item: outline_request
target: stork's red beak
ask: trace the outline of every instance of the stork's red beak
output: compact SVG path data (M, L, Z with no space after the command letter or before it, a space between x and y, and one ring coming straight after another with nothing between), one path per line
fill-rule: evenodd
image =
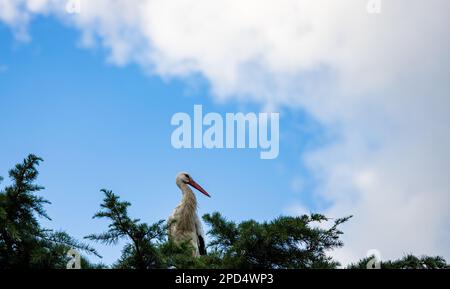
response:
M211 197L202 187L193 180L191 179L189 182L190 185L208 197Z

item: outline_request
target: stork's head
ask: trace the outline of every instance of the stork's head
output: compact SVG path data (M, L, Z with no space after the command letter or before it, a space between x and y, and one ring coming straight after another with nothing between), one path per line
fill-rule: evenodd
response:
M180 172L177 176L176 179L176 183L181 189L182 185L189 185L196 189L200 192L209 197L211 196L200 186L200 185L196 183L188 173L184 172Z

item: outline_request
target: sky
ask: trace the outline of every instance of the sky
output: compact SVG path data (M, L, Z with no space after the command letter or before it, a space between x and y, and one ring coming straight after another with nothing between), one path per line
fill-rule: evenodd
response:
M345 246L331 254L344 264L363 258L370 249L377 249L383 259L399 258L408 253L445 256L449 260L450 150L450 83L449 3L445 0L382 0L380 13L368 13L366 0L333 1L329 0L238 1L80 0L80 10L72 14L65 0L0 0L0 175L6 177L9 169L31 152L43 158L38 182L47 188L41 193L53 203L46 208L53 221L42 221L50 228L63 229L77 238L106 230L106 221L91 219L102 201L101 188L110 189L132 203L130 214L150 223L167 218L181 197L174 178L179 171L188 171L212 196L211 200L199 195L199 215L216 211L235 221L248 219L269 220L280 215L296 215L317 211L333 218L355 215L343 228ZM280 113L280 154L275 160L263 160L256 149L174 149L170 142L172 132L171 117L178 112L193 114L194 104L201 104L205 113L276 112ZM120 256L120 246L111 247L94 244L103 257L102 262L110 264Z

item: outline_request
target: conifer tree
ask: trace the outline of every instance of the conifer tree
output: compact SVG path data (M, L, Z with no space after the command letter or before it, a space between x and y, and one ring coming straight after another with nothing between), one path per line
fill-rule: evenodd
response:
M44 187L34 184L38 174L37 167L42 159L34 155L30 154L21 164L17 164L14 169L9 171L9 175L12 181L11 185L6 187L0 191L0 268L65 268L68 258L66 254L70 248L74 248L98 255L94 249L84 244L77 241L66 233L62 231L55 231L43 228L39 223L39 218L50 219L45 210L44 205L51 203L37 194Z
M105 190L100 190L106 195L101 206L102 210L96 213L93 218L105 218L110 220L109 228L106 232L99 234L92 234L85 237L85 238L109 245L113 245L123 238L129 240L123 249L121 258L112 266L118 268L141 269L164 268L163 261L159 248L159 245L166 240L166 229L164 225L164 221L160 221L150 226L142 222L138 219L133 219L128 216L128 208L131 203L124 201L120 201L120 198L111 191Z
M337 226L347 221L351 216L335 220L329 229L324 229L313 225L330 219L318 214L305 215L296 217L285 216L277 218L270 222L264 222L260 223L253 220L245 221L238 224L227 220L217 213L211 215L207 214L203 218L211 227L209 233L211 240L209 245L212 250L211 254L221 263L218 267L236 269L240 268L251 269L259 268L270 269L297 268L336 268L339 264L326 254L331 250L344 246L339 238L342 233Z
M422 256L418 257L411 254L409 254L400 259L394 260L380 261L379 266L380 269L450 269L449 263L448 265L445 259L439 256ZM347 269L367 269L374 262L368 263L376 257L375 256L369 257L360 260L358 263L349 265Z

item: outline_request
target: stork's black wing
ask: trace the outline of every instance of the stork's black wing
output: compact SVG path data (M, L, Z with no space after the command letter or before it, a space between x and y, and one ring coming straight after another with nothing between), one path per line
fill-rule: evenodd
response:
M204 240L203 236L199 235L198 236L198 244L199 254L202 255L206 255L207 253Z

